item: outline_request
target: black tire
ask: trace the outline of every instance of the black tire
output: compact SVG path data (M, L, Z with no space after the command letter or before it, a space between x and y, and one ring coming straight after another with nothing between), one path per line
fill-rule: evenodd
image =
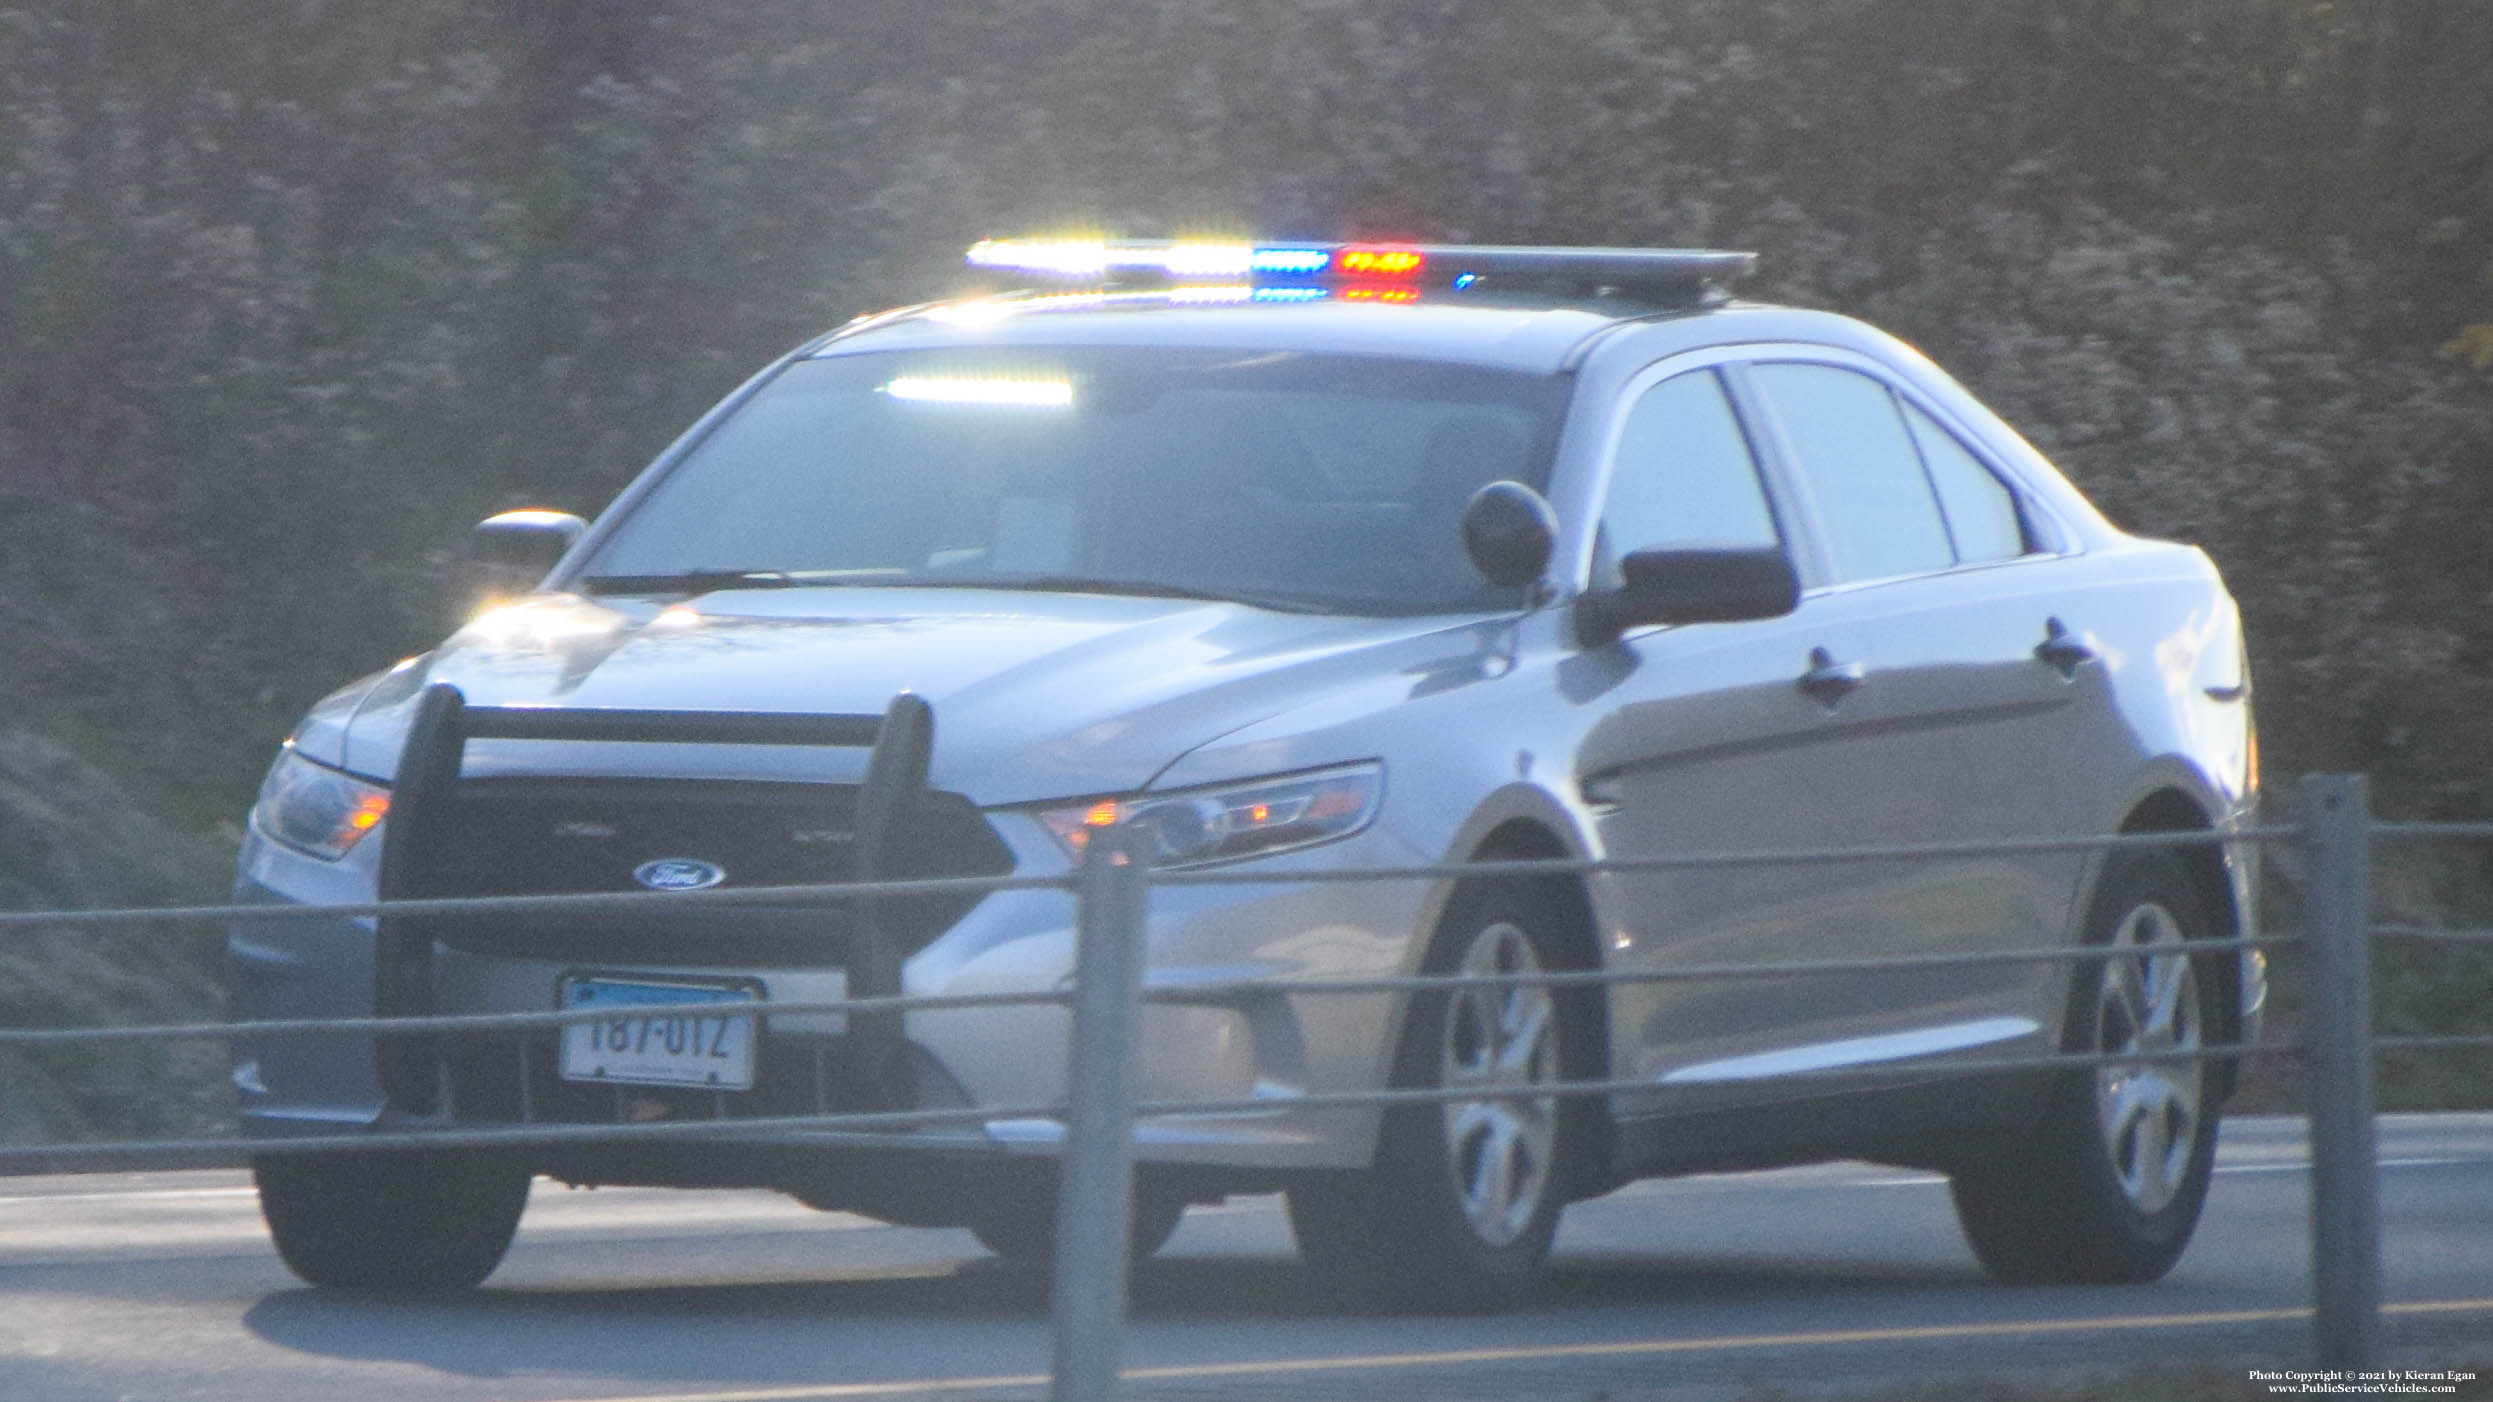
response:
M1959 1166L1951 1179L1960 1225L1982 1264L1998 1280L2026 1283L2140 1283L2162 1278L2189 1244L2208 1190L2219 1115L2220 1070L2209 1060L2076 1067L2057 1076L2043 1123L2030 1139ZM2224 985L2204 956L2169 953L2158 957L2118 956L2080 963L2072 983L2063 1047L2071 1052L2186 1050L2211 1044L2222 1032L2217 999ZM2091 946L2172 949L2222 933L2208 899L2175 855L2159 852L2121 856L2102 882L2085 933Z
M1383 1119L1376 1159L1369 1170L1314 1177L1288 1189L1287 1207L1301 1256L1322 1294L1340 1305L1436 1311L1487 1310L1515 1304L1536 1291L1552 1236L1599 1106L1590 1101L1487 1093L1478 1101L1390 1107ZM1521 987L1424 996L1414 999L1397 1052L1393 1085L1432 1088L1463 1077L1450 1070L1475 1058L1513 1071L1509 1080L1483 1079L1492 1089L1597 1075L1590 993ZM1545 889L1524 882L1485 882L1461 887L1449 904L1422 967L1429 972L1524 972L1573 966ZM1523 1031L1537 1017L1539 1032Z
M1005 1194L981 1204L966 1226L981 1244L998 1256L1019 1264L1047 1265L1053 1263L1056 1241L1056 1201L1052 1195ZM1137 1262L1148 1258L1164 1246L1176 1230L1187 1204L1177 1197L1138 1189L1133 1196L1128 1255Z
M473 1152L270 1155L253 1163L262 1210L279 1254L295 1275L313 1286L370 1294L441 1294L472 1289L495 1269L508 1249L527 1198L531 1174L517 1162Z

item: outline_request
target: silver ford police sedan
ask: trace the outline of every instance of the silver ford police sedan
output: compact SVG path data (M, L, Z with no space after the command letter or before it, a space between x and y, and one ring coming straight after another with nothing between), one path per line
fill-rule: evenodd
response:
M979 244L970 261L1018 290L867 316L792 351L702 419L597 519L508 512L478 538L520 586L433 651L336 692L306 715L267 778L239 865L243 898L272 904L1066 874L1097 831L1141 824L1163 869L1260 878L1158 888L1148 908L1147 983L1200 993L1146 1008L1138 1067L1145 1100L1232 1102L1140 1124L1135 1248L1156 1248L1189 1203L1279 1189L1310 1272L1345 1296L1432 1306L1492 1305L1531 1288L1563 1206L1642 1176L1853 1157L1946 1172L1972 1249L2004 1279L2151 1280L2171 1267L2198 1218L2232 1061L2176 1055L2250 1040L2266 986L2258 957L2190 950L2249 926L2252 855L2221 840L2249 821L2258 781L2238 612L2206 557L2118 531L2016 433L1912 349L1852 319L1729 299L1747 255L1669 250L1011 240ZM366 1291L466 1288L503 1256L534 1174L573 1182L762 1187L900 1223L964 1225L1004 1256L1044 1256L1062 1123L1067 1014L1051 1003L864 1015L769 1012L771 1003L1061 989L1074 962L1073 906L1062 889L1029 886L805 906L646 900L590 911L236 923L229 946L238 1018L603 1010L599 1020L484 1035L249 1036L232 1072L251 1133L754 1120L724 1132L369 1155L268 1153L256 1176L278 1250L311 1283ZM1851 972L1370 994L1290 992L1291 982L1436 972L1616 971L1837 959ZM1644 865L1566 874L1327 882L1360 869L1551 858ZM1669 866L1672 856L1952 844L1919 857ZM784 1124L823 1111L972 1111L875 1135ZM1451 1104L1306 1105L1310 1097L1390 1086L1464 1090ZM2122 849L1968 842L2205 832L2208 841ZM2003 1071L1989 1063L2059 1050L2103 1054L2068 1071ZM1562 1079L1618 1082L1604 1097L1549 1095ZM1996 958L2095 946L2101 959Z

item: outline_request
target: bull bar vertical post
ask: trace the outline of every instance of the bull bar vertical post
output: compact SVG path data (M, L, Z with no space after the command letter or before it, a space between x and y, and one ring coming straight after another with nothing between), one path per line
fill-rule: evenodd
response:
M904 691L893 698L884 713L856 803L852 876L859 882L876 882L905 874L911 823L928 786L934 723L932 710L922 698ZM906 1044L903 1018L897 1013L851 1014L848 1038L859 1060L858 1074L873 1105L900 1109L915 1102L915 1071ZM853 902L847 969L848 997L895 997L903 991L902 955L889 926L887 901L869 895Z
M2318 1360L2325 1369L2372 1369L2380 1356L2381 1261L2377 1193L2371 990L2371 827L2366 780L2362 775L2309 775L2301 781L2298 795L2305 832L2307 873L2307 934L2311 949L2311 1020L2307 1088L2311 1158L2314 1323Z
M454 802L461 779L467 731L465 698L457 686L437 682L424 688L402 748L377 879L377 893L385 902L441 895L432 875L435 858L426 846L445 823L442 810ZM421 1017L436 1011L433 959L434 926L428 922L386 917L375 921L373 1006L377 1015ZM415 1115L448 1112L451 1046L445 1037L401 1035L374 1040L378 1073L389 1103Z
M1093 832L1083 859L1078 886L1075 975L1067 1096L1068 1128L1059 1174L1053 1289L1053 1402L1104 1402L1113 1395L1120 1367L1128 1285L1133 1163L1133 1112L1138 1078L1135 1066L1148 883L1146 834L1128 825Z

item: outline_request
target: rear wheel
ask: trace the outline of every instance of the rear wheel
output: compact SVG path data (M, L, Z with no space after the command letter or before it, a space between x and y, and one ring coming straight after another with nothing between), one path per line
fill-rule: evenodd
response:
M278 1253L297 1276L315 1286L372 1294L443 1294L473 1288L494 1270L506 1252L526 1201L531 1175L518 1162L486 1155L454 1152L270 1155L253 1164L262 1208Z
M2189 941L2218 933L2207 902L2181 862L2168 853L2122 858L2104 880L2087 933L2106 957L2079 965L2070 1005L2065 1050L2139 1057L2062 1073L2040 1133L2010 1151L1961 1167L1951 1182L1960 1222L1978 1257L1995 1277L2020 1282L2143 1282L2161 1278L2177 1260L2195 1228L2209 1183L2218 1117L2216 1068L2204 1059L2164 1060L2161 1055L2199 1052L2213 1040L2219 984L2188 951Z
M1288 1192L1289 1215L1305 1263L1328 1293L1358 1303L1433 1309L1488 1309L1516 1301L1534 1289L1554 1231L1589 1104L1564 1102L1544 1091L1582 1068L1589 1024L1577 995L1527 985L1472 989L1414 999L1397 1058L1396 1086L1457 1088L1471 1094L1443 1104L1394 1106L1386 1112L1373 1168L1309 1181ZM1528 884L1482 883L1456 893L1423 966L1431 972L1487 975L1537 972L1564 964L1553 915Z

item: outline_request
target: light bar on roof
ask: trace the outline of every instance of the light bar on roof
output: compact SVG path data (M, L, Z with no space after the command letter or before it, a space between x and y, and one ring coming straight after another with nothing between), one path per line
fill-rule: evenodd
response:
M1706 288L1730 281L1748 270L1754 254L1719 250L1647 248L1301 242L1258 244L1211 240L1005 239L983 241L968 250L970 266L1053 278L1103 282L1132 281L1136 275L1181 283L1198 280L1235 284L1246 278L1259 290L1288 284L1419 283L1462 289L1484 280L1510 284L1558 282L1590 286Z

